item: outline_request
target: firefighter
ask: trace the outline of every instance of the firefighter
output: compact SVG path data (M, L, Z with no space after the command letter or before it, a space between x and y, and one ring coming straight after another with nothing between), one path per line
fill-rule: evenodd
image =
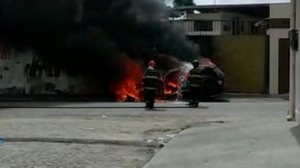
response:
M155 99L157 91L159 87L162 82L159 72L156 70L155 69L156 64L155 61L151 60L148 64L148 67L144 74L143 78L144 96L144 100L146 105L145 108L150 110L154 108Z
M199 62L198 60L194 60L193 63L193 68L189 73L188 79L189 87L189 106L192 107L198 107L199 105L199 101L202 94L201 92L202 90L202 81L203 79L201 75L201 69L199 66Z
M214 100L214 96L222 93L223 91L223 86L225 74L214 64L210 61L208 61L208 62L201 65L200 64L201 73L202 79L203 77L202 84L202 90L201 101L212 101Z

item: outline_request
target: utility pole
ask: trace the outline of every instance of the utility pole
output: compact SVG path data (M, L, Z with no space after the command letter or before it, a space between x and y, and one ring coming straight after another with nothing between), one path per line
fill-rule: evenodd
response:
M287 121L293 121L295 120L296 108L296 50L292 45L292 38L293 40L296 36L296 22L297 24L296 18L297 0L293 0L291 1L292 13L292 20L291 29L292 29L289 34L291 42L291 48L290 67L290 85L289 100L290 104L288 113L287 117Z

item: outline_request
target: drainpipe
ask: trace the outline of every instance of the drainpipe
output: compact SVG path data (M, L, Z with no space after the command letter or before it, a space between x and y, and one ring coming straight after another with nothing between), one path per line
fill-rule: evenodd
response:
M289 104L289 109L287 117L287 121L293 121L295 120L296 104L296 50L292 48L291 52L290 63L290 87L289 98L290 106ZM292 30L296 30L296 16L297 0L293 0L291 1L292 11L292 23L291 28Z

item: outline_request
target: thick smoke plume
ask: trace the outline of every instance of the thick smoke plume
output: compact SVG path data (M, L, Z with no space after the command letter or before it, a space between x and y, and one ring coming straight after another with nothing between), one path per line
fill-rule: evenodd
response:
M109 83L121 80L122 76L122 56L126 55L130 57L134 60L143 64L150 59L154 58L157 53L162 53L173 56L182 60L190 60L196 56L193 45L187 41L183 33L180 33L172 28L168 21L168 15L163 4L154 0L0 0L0 43L4 44L19 50L30 49L34 50L44 61L53 66L58 66L62 68L67 72L74 75L86 75L99 78L103 82Z

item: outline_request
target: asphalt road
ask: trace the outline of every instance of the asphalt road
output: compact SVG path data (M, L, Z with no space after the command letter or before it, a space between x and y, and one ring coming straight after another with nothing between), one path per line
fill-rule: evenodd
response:
M161 149L161 145L165 145L182 131L195 127L211 125L223 125L229 123L247 121L255 119L274 118L284 118L288 107L287 102L280 99L268 98L234 99L229 103L201 103L199 108L195 109L187 108L185 102L170 102L158 103L155 111L144 111L142 103L112 103L88 102L0 102L0 141L2 138L5 142L0 145L0 168L38 167L49 168L55 167L64 168L78 167L97 168L105 167L123 168L142 167L152 158L155 153Z

